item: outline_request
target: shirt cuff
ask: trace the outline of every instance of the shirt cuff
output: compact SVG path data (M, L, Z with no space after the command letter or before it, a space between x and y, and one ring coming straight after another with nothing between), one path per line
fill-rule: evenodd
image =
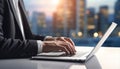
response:
M42 52L43 46L43 42L41 40L37 40L38 48L38 54Z

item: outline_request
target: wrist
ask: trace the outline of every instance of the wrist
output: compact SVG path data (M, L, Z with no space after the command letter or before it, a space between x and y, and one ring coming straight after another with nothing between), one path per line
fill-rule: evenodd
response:
M43 43L43 47L42 51L45 52L47 51L47 42L45 40Z

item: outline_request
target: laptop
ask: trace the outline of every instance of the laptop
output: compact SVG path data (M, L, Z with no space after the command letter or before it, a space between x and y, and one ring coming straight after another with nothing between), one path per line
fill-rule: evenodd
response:
M32 56L32 59L39 60L49 60L62 61L73 61L84 62L91 58L100 48L109 36L116 27L118 25L114 22L112 22L112 23L106 32L101 39L93 49L87 52L83 51L85 52L82 52L78 50L77 50L75 55L71 56L67 55L69 56L64 56L62 55L66 53L64 52L53 52L45 53L41 53L36 56Z

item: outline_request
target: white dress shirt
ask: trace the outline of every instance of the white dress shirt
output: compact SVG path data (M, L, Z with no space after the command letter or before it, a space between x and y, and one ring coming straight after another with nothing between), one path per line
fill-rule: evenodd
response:
M16 12L18 16L19 21L20 29L22 33L23 39L25 40L24 30L23 27L22 20L19 7L18 2L18 0L12 0L15 8L16 10ZM42 50L43 42L41 40L37 40L38 48L38 54L42 52Z

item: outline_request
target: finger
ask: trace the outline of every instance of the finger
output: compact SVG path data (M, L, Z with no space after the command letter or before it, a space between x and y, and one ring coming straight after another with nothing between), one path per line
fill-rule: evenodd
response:
M59 50L61 50L67 53L66 54L66 55L70 55L70 54L69 50L65 47L64 46L60 46Z
M76 54L74 53L76 52L73 46L69 43L68 44L69 46L72 51L72 54Z
M76 46L74 46L69 43L69 45L74 53L75 51L76 53L75 47Z
M55 37L56 40L65 41L65 42L69 42L73 45L75 45L73 41L69 38L63 37Z
M73 41L69 38L63 38L67 41L70 42L70 43L72 47L72 50L73 48L76 53L75 46L75 45Z
M76 52L73 41L68 38L62 37L56 37L56 40L65 41L63 42L69 43L69 48L70 46L69 50L71 51L72 50L73 52L72 53ZM62 44L63 44L63 43L62 42ZM70 50L70 49L71 49L71 50Z
M61 41L55 41L56 46L55 47L57 48L54 48L58 51L61 51L59 50L66 52L67 55L70 54L69 50L64 46L66 45L61 45L65 43Z
M72 48L69 43L62 43L61 45L67 48L70 53L70 55L71 55L75 54L74 50Z
M76 52L75 47L73 46L75 46L73 41L69 38L63 37L59 37L58 39L65 42L70 43L70 47L71 46L73 51Z
M74 55L75 53L75 52L71 45L68 43L68 45L66 46L69 50L71 55Z
M65 40L69 42L74 46L75 46L74 42L69 38L64 38Z

